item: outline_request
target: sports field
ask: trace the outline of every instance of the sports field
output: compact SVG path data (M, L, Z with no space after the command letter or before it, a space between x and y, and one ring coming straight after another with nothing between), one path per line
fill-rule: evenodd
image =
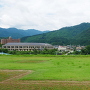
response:
M82 56L75 55L77 56L69 56L55 55L57 56L49 55L0 55L0 90L90 90L90 56L80 55Z

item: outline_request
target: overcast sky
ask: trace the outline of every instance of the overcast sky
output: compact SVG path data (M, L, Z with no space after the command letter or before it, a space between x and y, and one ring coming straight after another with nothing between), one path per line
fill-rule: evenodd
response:
M13 27L20 29L30 29L45 30L55 30L59 29L63 27L76 25L79 24L83 22L90 22L90 0L0 0L0 27L4 28L8 28Z

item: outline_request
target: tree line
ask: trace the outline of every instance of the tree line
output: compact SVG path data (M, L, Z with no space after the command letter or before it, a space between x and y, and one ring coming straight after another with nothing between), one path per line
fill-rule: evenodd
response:
M46 49L46 48L43 50L36 50L36 49L32 51L15 51L17 50L10 51L7 49L2 49L1 47L0 52L8 53L11 54L16 55L29 54L35 54L33 55L42 54L46 54L55 55L57 52L57 49ZM72 54L77 55L90 55L90 45L86 46L83 50L82 48L81 51L78 51L74 50L74 52L67 54L70 55ZM66 53L68 52L61 53L58 51L59 55L61 55ZM58 54L57 54L57 55L58 55Z
M78 51L76 50L72 53L69 54L80 55L90 55L90 45L89 45L87 46L83 49L80 50L82 51Z
M57 50L58 49L46 49L46 48L43 50L36 50L36 49L32 51L15 51L17 50L10 51L7 49L0 49L0 52L8 53L11 54L16 55L29 54L35 54L33 55L42 54L48 54L55 55L55 54Z

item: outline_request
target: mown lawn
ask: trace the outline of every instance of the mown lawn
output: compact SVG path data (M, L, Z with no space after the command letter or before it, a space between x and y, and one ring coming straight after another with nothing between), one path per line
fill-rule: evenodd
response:
M0 55L0 71L1 69L0 73L0 90L90 90L90 56L83 56L85 55L79 56L59 56L41 55ZM15 79L13 79L10 81L6 81L3 80L6 80L13 77L21 74L25 72L24 71L22 72L17 71L18 70L32 70L33 72L25 76L20 78L19 80ZM11 71L9 72L9 70L12 70L12 73ZM3 84L1 81L3 81ZM16 71L14 71L15 69ZM7 70L8 72L6 72ZM34 81L36 82L33 82Z
M26 77L20 78L23 80L58 80L67 81L65 80L74 81L86 81L90 80L90 56L47 56L49 55L45 56L29 56L29 55L27 56L23 55L25 56L19 55L19 56L14 55L11 55L7 56L0 56L0 69L8 69L13 70L11 69L18 70L31 70L35 71L31 74L24 76Z

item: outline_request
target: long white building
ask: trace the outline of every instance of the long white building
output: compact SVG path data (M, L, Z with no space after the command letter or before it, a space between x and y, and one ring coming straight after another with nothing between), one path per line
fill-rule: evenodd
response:
M44 50L45 48L48 49L54 49L54 48L51 44L43 43L8 43L4 45L2 45L2 48L7 49L11 51L15 50L20 51L24 51L37 50Z

